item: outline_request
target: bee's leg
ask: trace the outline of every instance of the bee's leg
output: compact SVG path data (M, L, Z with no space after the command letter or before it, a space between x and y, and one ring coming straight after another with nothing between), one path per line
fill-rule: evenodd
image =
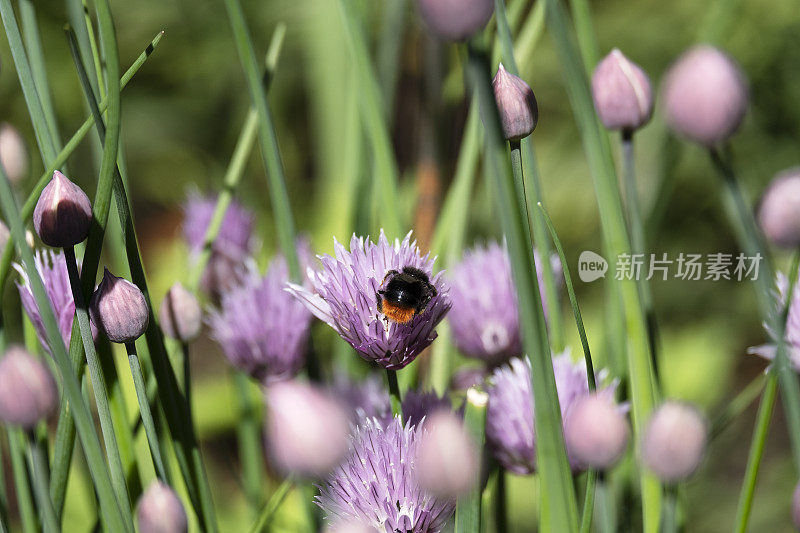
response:
M377 304L377 308L379 313L383 313L382 308L382 298L378 292L376 292L375 297L376 295Z
M434 285L429 283L428 286L429 289L431 294L430 298L436 297L438 293Z

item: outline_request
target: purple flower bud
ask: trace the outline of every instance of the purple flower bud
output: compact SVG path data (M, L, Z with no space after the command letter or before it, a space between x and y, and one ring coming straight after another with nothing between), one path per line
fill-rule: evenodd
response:
M698 467L703 457L707 438L707 429L705 420L695 408L687 404L673 401L668 401L661 405L653 414L646 428L643 444L643 461L658 477L667 482L679 482L689 477Z
M480 457L476 445L467 432L461 419L449 410L439 410L425 420L424 431L417 450L417 478L421 486L435 495L444 498L455 498L469 491L478 480Z
M177 281L167 293L162 302L159 315L161 327L165 334L184 343L194 340L200 334L202 323L202 311L196 297Z
M0 421L9 424L19 425L25 428L32 428L41 420L45 418L55 410L58 405L58 393L56 384L47 366L20 347L11 346L0 361Z
M720 50L708 45L701 45L693 48L683 54L670 69L666 76L662 91L664 109L668 123L676 132L704 146L712 146L726 140L737 131L746 111L748 98L745 78L736 63Z
M592 86L595 108L602 123L609 129L635 130L647 123L652 116L653 100L650 81L646 73L637 65L629 60L618 49L614 49L596 67L592 77Z
M182 503L175 492L168 486L156 480L148 488L140 498L136 514L140 533L179 533L186 532L188 528L187 517Z
M92 208L88 197L82 190L59 171L55 171L51 180L43 190L35 207L33 217L34 227L41 240L49 246L61 248L73 246L85 240L88 235L92 220Z
M89 309L92 321L98 329L104 333L112 342L125 343L134 341L144 333L149 323L149 315L147 303L141 290L134 284L124 279L115 276L106 268L101 282L91 297Z
M796 529L800 530L800 483L798 483L793 491L791 508L793 523Z
M288 473L293 473L309 477L318 477L326 475L336 467L348 449L349 418L342 404L329 395L309 385L294 381L287 381L271 385L267 391L268 417L266 427L266 433L269 453L281 469Z
M606 397L593 394L579 399L568 411L564 423L566 444L570 457L583 466L601 469L606 469L614 465L625 451L629 436L629 429L624 416L616 406Z
M763 195L758 211L758 220L762 230L769 241L778 246L789 248L795 248L800 245L800 168L794 168L783 172L777 175L769 185Z
M0 124L0 161L8 177L12 184L18 184L27 176L29 163L28 153L24 142L18 131L14 127L7 123Z
M504 135L507 140L519 140L528 136L534 131L538 121L538 106L534 94L529 85L520 78L506 71L501 62L492 83L500 117Z
M494 0L416 0L422 18L428 27L439 37L446 40L456 41L463 40L478 32L486 26L494 11Z

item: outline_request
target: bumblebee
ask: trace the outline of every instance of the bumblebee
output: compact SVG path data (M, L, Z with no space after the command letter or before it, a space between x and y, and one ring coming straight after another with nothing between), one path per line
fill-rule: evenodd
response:
M381 284L381 288L376 294L378 309L388 319L400 324L406 324L416 316L424 312L431 299L437 295L437 291L430 281L426 273L414 267L406 266L401 271L393 270L388 271Z

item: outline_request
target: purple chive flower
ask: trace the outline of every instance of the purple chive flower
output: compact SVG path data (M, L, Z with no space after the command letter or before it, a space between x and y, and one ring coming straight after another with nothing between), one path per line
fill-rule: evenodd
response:
M378 375L373 374L359 382L354 380L344 372L337 372L330 388L331 393L338 398L348 407L351 414L351 421L357 425L366 419L375 418L382 421L388 421L392 419L390 397L385 385L385 380Z
M242 261L250 255L252 248L254 218L251 213L234 200L230 204L225 214L217 237L212 246L213 251L236 261ZM184 207L184 220L183 229L184 237L191 251L196 253L202 250L205 235L211 222L217 201L215 196L202 197L195 193L189 196Z
M344 461L319 487L320 493L316 501L324 511L326 520L334 526L341 523L359 523L382 532L435 533L441 532L455 509L455 501L437 498L420 488L415 477L417 449L424 430L422 426L403 425L396 416L386 428L376 420L367 420L353 432L350 453Z
M63 252L56 253L50 250L38 250L35 256L36 268L42 280L49 300L54 311L62 338L67 346L70 342L73 319L75 315L75 306L71 289L67 267ZM27 273L21 265L14 263L14 268L18 271L21 277L21 282L16 283L19 291L22 304L36 331L38 337L42 345L49 353L50 349L46 333L39 309L34 298ZM92 325L93 334L96 335L96 331Z
M265 276L260 276L252 266L242 285L222 294L220 309L210 311L208 320L212 337L219 343L230 362L256 379L265 383L292 378L304 364L305 353L312 315L306 308L283 289L289 278L285 258L278 256L271 264ZM310 257L310 252L306 246L300 245L301 256Z
M450 280L453 307L448 316L455 344L464 355L482 360L491 367L501 364L511 358L520 356L522 351L516 291L513 281L508 254L504 245L493 242L484 247L477 247L466 252L462 261L452 269ZM539 285L544 287L540 256L535 252ZM561 266L557 256L553 256L551 263L557 278L561 277ZM542 306L547 310L545 292L541 290Z
M411 389L404 394L402 401L402 411L404 421L412 426L416 426L425 418L439 411L452 411L451 403L447 397L441 397L433 391L419 391Z
M203 274L201 282L203 289L217 299L221 298L221 294L242 283L247 276L247 269L243 266L253 250L253 234L254 216L236 201L232 201L226 211L218 234L212 245L212 253ZM197 257L202 249L206 232L211 222L217 201L215 196L203 197L195 193L190 195L184 207L184 216L183 233L192 256Z
M786 327L784 336L786 341L785 347L787 356L792 367L796 372L800 372L800 283L794 289L789 305ZM747 353L757 355L771 361L775 358L777 351L777 333L765 323L765 329L773 342L748 348ZM779 313L787 302L789 287L789 281L785 275L779 272L777 278L776 308L774 312Z
M486 438L497 460L508 470L519 475L526 475L534 472L536 467L536 456L534 422L534 409L531 389L530 362L526 359L513 358L510 363L495 370L490 380L489 397L486 426ZM572 361L568 350L552 358L559 402L563 421L575 402L589 394L585 363ZM598 395L613 401L617 383L613 382L608 386L599 391ZM571 466L575 469L579 466L576 460L570 457ZM600 371L597 381L601 381L605 373Z
M290 283L287 289L316 316L335 329L366 360L390 370L399 370L411 363L436 337L435 327L450 309L450 299L440 274L432 275L433 260L428 255L422 256L410 232L402 241L396 240L391 244L381 230L378 244L353 235L349 251L335 240L335 256L319 256L323 266L321 270L308 272L314 292ZM423 311L404 324L391 321L378 311L378 292L386 275L392 270L401 271L405 266L418 269L428 276L437 293L429 302Z

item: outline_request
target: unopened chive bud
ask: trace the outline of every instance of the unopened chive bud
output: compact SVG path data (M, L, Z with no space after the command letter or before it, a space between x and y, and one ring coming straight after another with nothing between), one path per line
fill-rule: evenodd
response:
M614 49L596 67L592 77L593 98L598 116L606 128L613 130L619 129L631 131L638 129L651 119L653 107L653 99L650 81L646 73L637 65L629 60L618 49Z
M599 469L608 469L620 459L626 449L629 437L628 425L618 406L614 405L610 398L604 397L595 393L581 398L570 408L564 422L565 430L565 439L570 458L582 466Z
M156 480L148 488L140 498L136 513L140 533L179 533L186 532L188 528L187 517L182 503L175 492L168 486Z
M164 298L160 310L160 324L165 334L184 343L194 340L199 334L201 330L202 312L197 298L177 281L170 289Z
M29 163L28 153L23 140L17 129L7 123L3 123L0 127L0 164L2 164L8 178L12 184L18 184L27 176Z
M758 211L758 218L759 224L764 234L769 241L780 247L793 248L800 246L800 167L779 173L768 186L762 198Z
M647 426L643 443L643 459L648 468L665 482L680 482L689 477L699 466L704 454L707 438L707 427L704 418L694 407L680 402L668 401L661 405L653 414Z
M528 136L534 131L538 121L538 106L533 92L529 85L520 78L508 72L501 63L492 83L504 135L507 140L519 140Z
M143 294L137 286L127 280L115 276L106 268L103 279L91 297L90 306L90 313L92 321L98 329L106 335L112 342L125 343L133 341L142 335L147 328L149 321L148 307Z
M85 240L88 235L92 220L92 213L91 204L86 194L75 184L59 171L55 171L51 180L43 190L35 207L33 217L34 228L43 242L49 246L61 248L71 247Z
M331 396L310 385L295 381L284 381L270 386L267 391L268 417L266 427L266 433L269 453L280 469L306 477L321 477L332 471L347 452L348 446L349 419L347 413L341 404Z
M800 531L800 481L796 486L793 493L792 498L791 510L792 514L793 523L796 529Z
M461 419L449 410L438 410L424 421L424 431L417 450L417 475L420 485L435 495L444 498L456 498L468 492L478 480L479 454L475 444L467 432Z
M28 429L34 427L39 421L44 419L55 410L58 405L58 394L56 384L47 366L20 347L12 346L0 360L0 421L6 424L18 425Z
M678 133L699 144L711 147L726 140L736 132L746 112L748 96L745 77L732 59L718 49L708 45L701 45L693 48L683 54L670 69L666 76L662 92L662 99L667 122Z
M427 26L439 37L446 40L457 41L466 39L484 28L494 12L494 0L416 0L422 18Z

